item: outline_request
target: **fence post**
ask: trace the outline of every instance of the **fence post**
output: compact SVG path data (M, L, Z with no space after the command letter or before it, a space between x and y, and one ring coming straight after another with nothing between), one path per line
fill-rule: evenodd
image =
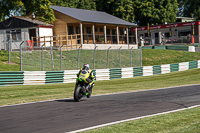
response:
M120 53L122 46L119 48L119 69L121 66L120 67L121 62L120 64L121 61L120 58Z
M93 69L95 69L95 51L98 46L95 46L94 50L93 61Z
M10 63L10 53L11 47L10 49L11 45L11 37L12 39L11 34L10 32L10 39L8 45L8 63Z
M52 65L52 69L54 69L53 54L52 48L53 46L52 47L51 35L50 37L50 41L51 53L51 59Z
M42 65L41 69L43 72L43 47L45 44L45 42L42 46L41 57L42 62L41 60L41 67Z
M140 65L142 68L142 47L140 47Z
M80 48L83 46L81 45L78 49L78 59L77 66L77 70L79 70L79 62L80 58L79 60L80 54Z
M62 70L62 48L64 44L62 44L62 46L60 48L60 70Z
M109 60L109 51L111 47L112 46L110 46L107 51L107 68L108 70Z
M22 41L22 43L20 45L20 71L22 71L22 45L24 41Z
M133 46L130 50L130 67L132 67L132 52Z

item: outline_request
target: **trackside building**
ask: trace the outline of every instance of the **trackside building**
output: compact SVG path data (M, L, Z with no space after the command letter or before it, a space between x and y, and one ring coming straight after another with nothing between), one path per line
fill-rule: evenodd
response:
M199 43L200 41L200 21L195 21L197 22L189 22L179 23L160 25L142 27L138 27L137 29L138 37L142 37L145 41L146 45L152 45L161 44L162 40L162 36L164 33L164 39L165 37L166 44L185 43L187 43L187 35L191 35L193 39L193 42L191 43ZM136 29L137 28L132 28L131 31L135 31Z

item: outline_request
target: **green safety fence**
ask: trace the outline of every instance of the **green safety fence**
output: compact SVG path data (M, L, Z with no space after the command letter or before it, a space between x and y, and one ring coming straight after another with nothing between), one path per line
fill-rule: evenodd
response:
M180 45L172 45L170 46L166 46L166 49L173 50L179 50L184 51L188 51L189 47L188 46Z
M143 76L143 67L135 67L137 68L133 68L133 76L136 77Z
M108 70L110 71L110 79L118 79L122 77L122 73L121 68L117 68L119 69L112 69Z
M63 83L64 77L64 71L50 71L46 72L46 80L45 84L54 83Z
M170 64L170 72L179 71L179 63L175 63L177 64Z
M24 81L24 74L23 73L25 72L16 72L12 71L14 72L10 71L12 72L0 72L0 86L7 85L23 85Z
M154 46L153 49L166 49L166 46Z
M161 66L159 65L155 65L157 66L153 66L153 75L161 74Z
M198 67L198 61L190 61L189 64L189 69L199 68Z

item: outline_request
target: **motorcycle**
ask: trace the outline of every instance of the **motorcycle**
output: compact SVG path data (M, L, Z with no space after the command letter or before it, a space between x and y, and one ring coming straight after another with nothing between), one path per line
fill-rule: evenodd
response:
M81 98L85 97L90 98L92 93L92 88L90 91L89 89L89 93L86 89L87 84L80 78L77 78L77 84L74 91L74 101L78 102L82 99Z

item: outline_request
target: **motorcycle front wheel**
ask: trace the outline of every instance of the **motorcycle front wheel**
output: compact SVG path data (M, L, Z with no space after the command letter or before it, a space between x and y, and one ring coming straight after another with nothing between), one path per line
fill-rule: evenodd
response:
M78 86L74 91L74 101L79 102L82 97L83 97L83 93L81 91L81 86Z

